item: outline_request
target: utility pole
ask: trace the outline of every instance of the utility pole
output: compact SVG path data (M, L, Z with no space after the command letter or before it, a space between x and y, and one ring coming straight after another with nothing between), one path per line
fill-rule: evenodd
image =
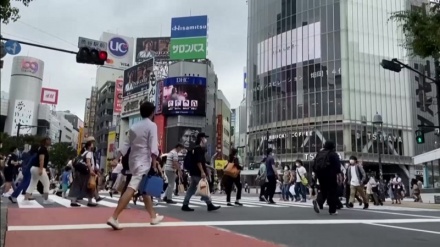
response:
M61 143L62 134L62 130L59 130L58 143Z
M21 127L22 127L21 123L18 123L17 126L17 137L19 137Z

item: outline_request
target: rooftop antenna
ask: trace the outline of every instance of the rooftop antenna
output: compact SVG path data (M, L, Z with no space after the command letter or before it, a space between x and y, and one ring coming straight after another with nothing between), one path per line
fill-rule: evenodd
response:
M190 17L192 15L191 12L191 8L190 11Z

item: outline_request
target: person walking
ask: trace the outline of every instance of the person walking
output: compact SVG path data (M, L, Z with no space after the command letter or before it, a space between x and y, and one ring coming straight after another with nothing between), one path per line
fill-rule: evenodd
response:
M173 194L174 186L179 186L175 183L177 177L180 181L182 178L182 172L180 168L179 159L179 154L184 147L183 145L179 143L168 153L166 159L164 167L165 176L166 176L168 181L168 185L165 192L165 196L163 199L163 201L169 204L175 204L175 203L172 199Z
M242 185L240 179L240 173L238 173L238 176L234 177L225 174L222 179L223 184L224 184L226 195L227 206L234 206L231 202L231 196L233 188L234 184L237 190L236 195L236 200L234 204L238 206L244 206L240 202L242 191ZM228 160L228 163L233 163L236 169L240 171L244 168L239 164L239 159L237 158L238 150L234 148L233 148L230 153Z

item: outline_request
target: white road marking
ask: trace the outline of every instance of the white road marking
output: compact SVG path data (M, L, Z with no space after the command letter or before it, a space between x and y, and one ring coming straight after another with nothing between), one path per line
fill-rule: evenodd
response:
M164 222L158 225L153 226L149 223L122 223L119 225L123 228L168 227L181 227L204 226L241 226L270 225L309 225L320 224L324 225L349 224L398 224L421 223L440 223L440 219L378 219L376 220L360 219L354 220L260 220L238 221L205 221L183 222ZM43 231L68 230L91 229L101 229L110 228L105 224L74 224L72 225L45 225L23 226L8 226L8 231Z
M425 230L421 229L411 228L397 226L391 225L387 225L375 223L365 223L368 225L378 226L390 228L402 230L412 231L425 233L434 234L440 235L440 232L434 231Z
M24 202L24 197L25 196L21 195L17 198L17 203L19 208L44 208L43 205L40 204L35 200Z
M68 208L71 208L71 201L67 199L54 195L49 195L49 199L53 200L56 203ZM82 204L81 207L84 207Z
M343 210L361 211L364 212L371 213L384 214L393 215L404 216L422 218L427 218L436 219L440 219L440 217L436 216L432 216L413 214L400 213L392 212L380 211L376 210L372 210L366 209L367 210L361 209L354 209L352 208L348 209L344 208Z
M106 197L105 200L110 200L116 202L116 206L117 204L117 203L119 200L119 198L116 198ZM138 200L137 203L138 206L143 206L144 204L143 202ZM166 206L161 205L155 205L152 207L157 208L162 208ZM134 201L130 201L129 204L129 205L136 206L133 202Z

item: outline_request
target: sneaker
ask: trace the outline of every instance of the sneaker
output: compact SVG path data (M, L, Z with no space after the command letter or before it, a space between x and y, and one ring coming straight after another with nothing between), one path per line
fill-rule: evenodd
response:
M239 206L243 206L243 204L238 201L237 202L236 200L235 205Z
M48 205L52 204L55 202L53 200L49 199L46 200L45 201L44 199L43 204Z
M156 225L160 223L164 218L164 216L160 215L157 214L156 217L151 220L150 224L152 225Z
M363 209L368 209L369 208L369 204L367 203L365 203Z
M12 202L10 203L15 203L13 204L17 203L17 202L16 198L15 198L11 196L8 197L8 199Z
M335 216L339 214L338 213L337 211L334 213L330 213L331 216Z
M209 212L214 211L215 211L221 208L220 206L216 206L212 204L208 204L207 209Z
M187 205L183 205L181 209L183 211L189 212L193 212L195 210L191 208Z
M118 220L113 218L114 217L110 217L107 221L107 223L105 223L113 228L113 230L119 230L123 229L119 226L119 224Z

